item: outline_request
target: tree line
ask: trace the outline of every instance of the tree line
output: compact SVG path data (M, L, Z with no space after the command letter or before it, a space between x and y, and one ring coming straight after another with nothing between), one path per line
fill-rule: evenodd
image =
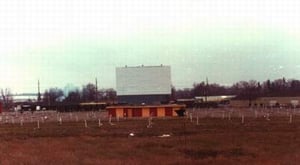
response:
M209 84L203 81L199 83L194 83L192 88L176 89L173 86L172 91L172 96L176 99L193 98L196 96L207 96L230 95L236 95L236 99L247 99L251 100L260 97L274 97L281 96L279 97L294 96L300 96L300 81L293 79L287 80L284 78L280 78L282 79L278 79L271 81L272 80L267 80L261 83L255 80L244 81L240 81L230 86L226 86L220 85L216 83Z
M100 89L99 91L95 85L91 83L82 86L81 90L77 88L68 92L66 96L64 94L63 90L59 88L50 88L48 89L43 93L42 102L50 104L57 102L73 103L88 102L100 102L98 101L114 102L116 99L116 92L115 90L111 88L107 89Z
M110 102L114 102L116 99L116 92L115 90L111 88L98 90L94 84L90 83L83 85L81 89L77 88L70 91L66 94L64 92L61 88L55 87L50 88L45 90L41 95L42 95L41 100L36 99L46 105L48 105L59 102L66 103L71 103L92 102L97 102L101 101ZM14 107L13 96L11 89L7 88L3 89L0 89L0 102L4 108L8 109ZM34 100L27 100L27 102L31 102Z
M230 86L226 86L215 83L208 83L204 81L199 83L194 83L192 88L177 89L174 87L172 87L172 100L181 99L193 98L196 96L207 96L230 95L235 95L237 99L245 99L250 101L258 97L274 97L279 96L283 97L288 96L300 96L300 80L292 79L287 80L284 78L282 78L271 81L272 80L267 80L261 83L255 80L244 81L240 81ZM40 101L46 104L52 104L58 102L72 103L105 101L108 102L116 102L116 92L113 88L106 89L102 89L98 90L95 84L89 83L85 85L83 85L81 89L77 88L72 90L65 95L62 89L56 87L45 90ZM0 89L1 98L0 99L4 107L9 107L13 105L13 100L12 93L10 89Z

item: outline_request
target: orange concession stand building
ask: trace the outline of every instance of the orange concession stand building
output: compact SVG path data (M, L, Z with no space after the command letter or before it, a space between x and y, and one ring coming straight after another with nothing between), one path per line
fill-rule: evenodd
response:
M176 110L179 110L185 108L185 105L171 104L167 104L169 105L157 105L137 106L132 106L128 105L120 106L110 106L106 108L108 111L108 115L112 115L112 117L151 117L149 116L157 117L174 116L178 116L176 112Z

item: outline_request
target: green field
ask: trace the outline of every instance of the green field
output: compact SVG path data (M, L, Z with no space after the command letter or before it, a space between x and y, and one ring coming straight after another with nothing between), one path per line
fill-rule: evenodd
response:
M233 115L231 119L219 117L213 117L204 116L200 118L197 125L195 117L192 122L186 117L178 118L154 118L152 127L147 129L148 119L140 119L128 120L122 119L118 122L113 120L114 125L110 125L108 122L103 120L103 126L99 127L97 120L91 120L87 122L88 126L86 129L83 119L77 122L65 122L61 125L52 121L41 123L38 130L36 122L27 122L22 126L18 123L13 124L9 123L0 125L0 137L1 141L0 148L0 164L154 164L152 163L161 164L297 164L300 160L300 116L293 116L293 123L289 123L289 117L284 115L280 116L271 116L269 121L261 116L255 118L247 115L241 124L241 118ZM168 137L159 137L163 135L171 135ZM134 136L130 136L129 133L134 133Z

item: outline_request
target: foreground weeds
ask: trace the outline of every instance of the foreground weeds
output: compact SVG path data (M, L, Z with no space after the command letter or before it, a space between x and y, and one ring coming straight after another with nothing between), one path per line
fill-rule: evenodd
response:
M76 122L67 122L60 125L55 122L41 123L39 130L34 123L27 123L22 126L15 124L4 124L0 125L0 138L1 142L0 147L0 164L151 164L155 163L160 164L297 164L300 160L300 118L295 116L293 124L286 122L286 117L277 117L268 122L262 118L245 118L246 122L242 124L238 118L233 118L229 121L221 118L202 118L197 126L195 122L191 123L187 118L154 119L152 128L147 128L147 119L135 120L126 120L114 121L115 125L109 125L106 121L102 127L98 127L97 121L89 121L87 129L82 121ZM135 136L130 136L131 132Z

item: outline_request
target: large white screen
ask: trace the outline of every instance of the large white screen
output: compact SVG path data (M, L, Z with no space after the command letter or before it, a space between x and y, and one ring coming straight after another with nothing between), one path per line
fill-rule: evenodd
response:
M170 66L142 66L138 67L128 67L116 68L117 94L118 95L144 95L167 94L171 94L171 75Z

